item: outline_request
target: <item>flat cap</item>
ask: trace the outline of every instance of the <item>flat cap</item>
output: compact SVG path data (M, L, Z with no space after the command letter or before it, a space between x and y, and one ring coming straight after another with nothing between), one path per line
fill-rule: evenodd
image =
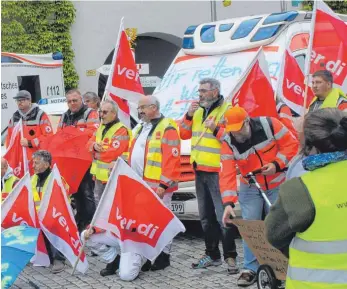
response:
M15 97L12 98L17 99L30 99L31 101L31 95L29 91L25 90L20 90Z

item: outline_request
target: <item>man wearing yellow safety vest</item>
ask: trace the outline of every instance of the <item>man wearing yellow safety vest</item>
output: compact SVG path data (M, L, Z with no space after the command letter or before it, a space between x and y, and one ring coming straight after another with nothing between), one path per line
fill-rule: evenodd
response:
M12 190L16 184L19 180L13 173L13 169L9 166L7 160L3 158L1 158L1 183L2 203L8 195Z
M97 207L108 180L110 170L113 166L115 161L124 154L128 152L131 132L120 122L117 115L118 109L117 104L111 100L106 100L101 105L99 113L102 123L87 144L88 149L93 153L93 163L90 171L95 179L94 196L96 205Z
M321 108L333 108L335 107L341 110L347 110L347 100L346 96L344 92L338 88L333 88L333 77L330 71L325 70L316 71L313 75L312 82L312 87L315 97L312 101L309 107L309 111L311 112Z
M222 264L220 251L218 246L221 234L225 261L228 265L228 272L231 274L237 274L239 270L236 264L236 259L237 255L233 228L224 228L222 220L224 210L219 185L220 157L221 143L224 133L224 113L230 106L220 94L220 82L212 78L205 78L200 81L199 92L199 102L192 103L187 113L180 124L180 135L182 139L191 139L191 159L195 172L196 193L197 197L200 218L205 237L205 255L196 263L192 264L192 268L205 268L211 266L217 266Z
M180 172L180 140L177 126L174 120L164 117L160 112L160 104L157 98L153 96L142 96L138 103L138 113L142 123L135 127L129 155L129 164L136 173L146 181L148 185L152 188L163 201L166 206L171 209L171 199L173 192L177 189ZM170 265L170 250L171 244L168 244L157 258L151 268L152 271L163 269Z
M289 261L285 289L338 289L347 288L347 184L346 180L347 174L347 112L341 111L336 108L326 108L308 114L304 123L304 145L303 150L305 157L302 162L304 167L308 172L299 177L292 178L280 186L279 196L265 220L267 238L271 244L282 251L285 255L289 256Z
M35 205L37 211L39 211L40 205L42 199L49 182L49 178L51 171L52 156L48 151L42 150L37 150L33 155L33 164L34 174L31 179L32 188ZM51 264L52 264L51 272L55 274L60 272L64 270L65 266L64 261L65 259L62 254L53 247L45 236L45 241ZM64 184L67 194L69 190L68 185L67 185L63 179Z

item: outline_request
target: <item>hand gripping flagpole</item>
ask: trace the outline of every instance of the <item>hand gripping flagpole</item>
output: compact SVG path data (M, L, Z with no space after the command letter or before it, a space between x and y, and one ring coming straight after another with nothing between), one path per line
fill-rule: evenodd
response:
M108 88L110 84L111 81L112 83L112 79L114 70L115 63L117 56L120 43L120 41L121 35L124 29L124 16L121 18L119 30L118 34L115 48L112 60L110 72L108 76L107 82L105 88L104 94L102 100L103 101L107 98L108 94Z
M93 228L95 224L97 215L98 215L98 212L102 206L103 202L103 200L105 197L107 191L108 191L110 184L109 180L106 185L103 193L100 200L97 208L95 212L92 220L86 233L89 235L90 235ZM87 240L86 239L81 248L77 259L73 267L73 269L71 275L74 275L74 273L76 269L83 252L87 242ZM111 179L112 178L116 167L117 167L117 163L119 162L119 158L115 163L115 164L110 174L109 179Z
M24 171L24 175L28 172L29 172L28 162L27 155L26 147L22 146L23 154L23 161ZM20 135L22 140L24 138L23 127L23 123L21 118L20 121Z

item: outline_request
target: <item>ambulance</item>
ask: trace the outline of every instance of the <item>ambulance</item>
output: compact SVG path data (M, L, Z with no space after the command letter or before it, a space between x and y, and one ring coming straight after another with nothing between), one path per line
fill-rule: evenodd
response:
M282 13L275 13L263 15L258 15L229 19L189 26L184 33L182 47L165 74L161 82L156 88L153 94L160 100L162 113L166 116L177 120L181 119L187 111L192 100L198 100L198 82L203 78L210 77L218 79L221 83L221 93L225 98L229 95L261 46L262 46L265 54L273 87L275 91L280 72L284 51L288 46L303 70L307 51L312 13L300 11L290 11ZM194 182L194 173L189 162L190 148L190 141L182 141L181 172L180 190L173 195L173 210L184 219L197 219L198 214ZM335 73L343 73L347 68L346 64L336 60L333 64L328 62L325 68ZM302 96L303 92L299 86L294 83L288 83L288 88L295 89L295 92ZM347 91L347 79L341 88ZM347 15L339 15L343 20L347 22Z
M40 55L33 55L2 52L1 55L1 126L2 141L5 136L8 123L13 114L17 110L17 106L13 98L19 90L26 90L30 92L32 96L32 102L36 103L43 98L55 98L61 96L65 96L63 72L63 57L60 52Z

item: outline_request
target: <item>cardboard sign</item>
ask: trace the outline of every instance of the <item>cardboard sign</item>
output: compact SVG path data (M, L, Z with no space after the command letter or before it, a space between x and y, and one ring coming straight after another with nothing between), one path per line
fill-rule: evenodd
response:
M288 265L288 261L286 257L278 250L272 246L270 244L267 240L265 234L265 224L263 221L251 220L233 220L233 223L237 226L242 237L249 247L261 265L265 264L270 266L273 270L278 280L285 280Z

